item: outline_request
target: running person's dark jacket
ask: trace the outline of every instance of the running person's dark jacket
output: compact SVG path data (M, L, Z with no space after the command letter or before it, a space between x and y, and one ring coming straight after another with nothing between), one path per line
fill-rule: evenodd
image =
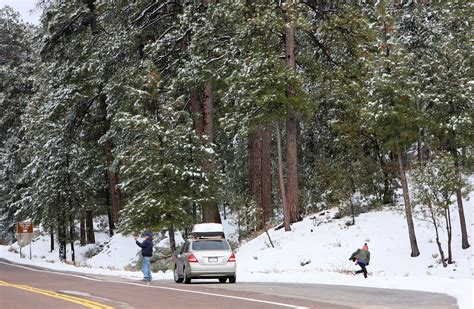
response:
M137 239L136 244L142 248L142 256L145 257L152 257L153 253L153 244L152 240L146 239L141 243L140 243Z
M349 259L350 260L357 260L358 262L362 262L366 265L369 265L370 259L370 252L367 250L361 249L357 249L351 256Z

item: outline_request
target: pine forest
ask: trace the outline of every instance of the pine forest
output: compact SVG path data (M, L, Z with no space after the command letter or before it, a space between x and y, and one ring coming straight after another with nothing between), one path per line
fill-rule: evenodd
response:
M102 217L111 235L178 230L188 234L194 223L218 223L230 216L238 224L240 241L275 226L289 232L294 224L310 213L336 207L340 217L349 216L353 225L358 214L401 203L407 223L406 241L410 243L412 257L419 256L413 214L420 211L436 226L448 219L451 204L461 219L451 222L462 229L462 243L452 245L467 249L469 245L462 199L472 190L467 178L474 173L473 147L474 129L472 51L473 3L469 1L386 0L370 1L279 0L40 0L41 18L39 25L24 23L17 12L7 6L0 8L0 239L12 242L17 221L31 220L58 241L60 258L66 259L66 247L78 241L82 245L95 243L93 222Z

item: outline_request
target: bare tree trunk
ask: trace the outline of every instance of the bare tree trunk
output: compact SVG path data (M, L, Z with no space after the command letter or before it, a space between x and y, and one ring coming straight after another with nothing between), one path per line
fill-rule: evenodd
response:
M254 132L250 133L248 138L249 152L249 195L251 199L255 201L257 205L262 212L262 216L258 226L259 230L263 228L272 215L271 194L272 187L271 180L271 133L267 126L259 125Z
M113 216L113 208L111 202L111 198L110 191L107 185L105 188L104 192L104 196L106 201L107 209L107 214L109 231L109 235L111 238L114 234L115 226L115 224ZM104 179L106 184L107 184L109 183L108 178L108 174L106 171L104 174Z
M447 263L449 264L453 264L452 247L452 231L451 216L450 212L449 205L447 205L445 211L446 229L447 233L448 245L448 259Z
M349 199L350 200L350 204L352 219L352 225L355 225L355 207L353 199L353 197L356 191L355 185L354 181L352 177L350 177L351 189L352 194L351 195Z
M248 139L249 147L249 196L251 200L255 203L257 208L261 209L263 216L262 194L262 137L261 126L258 126L255 131L249 134L249 141ZM262 229L265 223L264 215L258 223L257 228Z
M173 254L176 250L176 247L175 234L173 225L170 225L168 229L170 244L170 248Z
M74 219L72 215L70 215L69 222L69 228L70 226L69 233L70 237L69 237L71 252L71 260L74 264L75 260L75 249L74 245L75 237L75 230Z
M93 212L91 209L87 209L89 210L86 210L86 234L87 244L94 244L95 242L95 237L93 225Z
M193 224L196 224L198 221L198 206L194 201L192 204L192 212Z
M355 208L351 197L350 202L351 213L352 219L352 225L355 225Z
M271 161L271 132L268 125L264 125L262 133L261 152L261 173L260 171L261 179L261 195L261 206L263 210L263 221L264 225L271 219L273 214L272 197L272 178L271 174L272 170Z
M287 175L288 179L287 202L287 206L289 210L290 223L296 222L301 220L301 217L299 213L298 196L298 125L295 112L292 106L288 103L287 108L286 133L287 141L287 167L288 171ZM290 15L286 13L285 52L286 56L285 59L286 65L294 71L296 67L294 48L295 50L295 32ZM289 89L290 95L294 95L294 89ZM293 4L295 0L291 0L287 3Z
M113 161L114 161L112 153L113 145L111 141L107 141L104 146L104 148L106 155L107 168L108 180L109 180L108 185L111 199L112 209L114 221L118 223L120 219L120 212L122 208L122 201L121 194L117 186L119 182L118 176L118 172L113 169Z
M462 198L461 188L457 188L455 194L456 192L456 197L459 215L460 225L461 229L462 243L462 248L465 249L469 248L470 246L468 239L468 237L466 225L466 221L464 212L464 208ZM451 153L454 158L455 170L459 178L460 175L460 171L459 158L456 147L451 147Z
M207 223L222 223L218 209L218 206L216 201L208 201L203 204L203 207L202 222Z
M461 228L462 242L462 249L468 249L470 246L468 239L465 216L464 214L464 210L462 198L462 194L460 189L456 189L456 197L459 215L460 224Z
M299 213L298 200L298 172L297 147L298 143L296 139L297 138L296 133L297 125L296 118L293 112L291 106L288 111L289 116L288 117L286 125L287 141L287 166L288 172L287 176L288 178L287 203L289 211L290 219L290 223L301 221L301 217Z
M55 247L54 238L54 229L52 226L50 229L50 252L53 252Z
M417 157L419 161L423 161L424 159L423 157L422 142L420 138L417 141Z
M67 183L67 193L68 211L71 212L73 211L72 188L72 181L70 171L70 164L69 153L66 153L66 167L67 175L66 179ZM75 233L74 218L72 214L70 214L68 220L69 218L69 240L71 248L71 260L74 264L75 260L75 249L74 247ZM65 224L65 230L66 228L66 222Z
M64 233L65 232L61 232L60 236L57 238L61 238L59 240L59 258L62 262L66 261L66 242L63 235Z
M85 222L85 216L83 212L81 212L80 219L80 245L82 246L86 245L86 239Z
M113 153L113 142L109 139L107 139L104 144L103 148L104 152L107 171L107 177L108 191L110 195L110 201L112 206L112 210L115 223L118 223L120 218L120 212L122 208L122 201L121 194L117 186L119 182L118 172L114 170L113 164L114 160ZM102 94L102 89L99 89L100 94L99 99L99 108L103 123L103 134L105 135L110 129L110 119L108 119L107 104L107 97L103 92Z
M202 111L202 120L204 139L204 145L210 145L213 141L213 118L214 106L213 85L213 81L208 81L204 88L204 97Z
M412 211L411 207L409 194L408 185L406 177L402 154L400 146L398 144L397 148L397 152L399 164L400 179L401 181L403 193L406 217L408 229L411 248L411 256L414 257L418 256L420 253L417 244L414 225Z
M269 234L267 229L265 229L266 234L270 243L272 247L273 249L274 247L274 245L272 240Z
M279 180L281 196L282 203L283 207L284 221L284 225L285 231L290 231L291 229L290 224L290 214L289 210L287 206L287 201L286 197L285 184L283 173L282 152L281 142L281 138L279 122L278 121L276 122L277 146L278 166Z
M260 146L259 135L257 131L255 131L250 133L248 138L249 154L249 195L250 199L254 201L258 205L260 201L259 195L260 183L259 184L260 178L260 163L261 159Z
M438 223L436 217L434 213L433 207L430 203L430 205L428 205L432 222L435 229L436 237L436 241L440 255L440 258L443 265L445 268L447 265L445 259L444 253L442 249L441 243L439 238Z
M204 103L202 108L203 116L202 114L203 126L203 137L204 145L209 146L213 143L213 84L210 80L205 86L204 91ZM203 222L220 223L222 222L220 216L218 206L216 201L212 200L207 202L203 204ZM213 159L211 154L209 154L209 158L205 164L204 169L210 177L214 171Z
M108 223L109 229L109 235L111 238L114 234L115 226L112 213L111 208L108 208L107 210L107 214L109 225Z
M60 261L66 261L66 220L64 210L63 213L59 215L58 222L58 234L59 252L59 257Z

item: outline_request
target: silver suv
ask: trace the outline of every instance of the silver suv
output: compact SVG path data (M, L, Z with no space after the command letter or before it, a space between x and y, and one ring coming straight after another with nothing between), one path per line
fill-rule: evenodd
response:
M191 283L191 279L201 279L214 278L219 280L219 282L224 283L229 279L230 283L236 283L236 259L227 240L220 237L201 237L188 239L183 246L176 258L174 273L174 279L177 284L183 282L187 284Z

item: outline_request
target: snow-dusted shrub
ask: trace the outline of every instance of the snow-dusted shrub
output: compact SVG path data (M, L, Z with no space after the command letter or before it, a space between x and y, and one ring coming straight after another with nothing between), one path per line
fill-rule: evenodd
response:
M330 270L331 272L335 272L343 274L352 274L354 273L354 269L353 268L348 266L347 263L341 263L339 264L334 264L330 265Z
M97 244L95 245L90 247L84 254L84 258L89 259L100 253L103 249L104 248L104 244Z

